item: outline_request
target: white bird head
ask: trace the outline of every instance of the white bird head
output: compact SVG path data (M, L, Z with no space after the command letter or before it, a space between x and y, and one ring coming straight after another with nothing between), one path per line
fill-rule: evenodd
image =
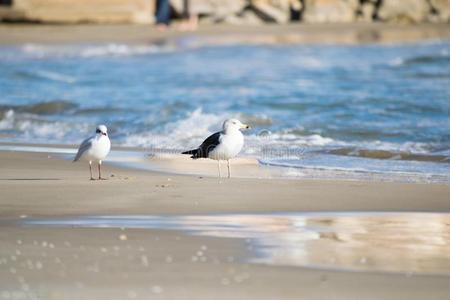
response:
M225 132L231 130L235 130L246 129L250 128L250 126L242 123L239 120L235 119L228 119L224 121L223 125L223 129Z
M96 129L96 134L98 134L102 135L107 136L107 127L104 125L98 125Z

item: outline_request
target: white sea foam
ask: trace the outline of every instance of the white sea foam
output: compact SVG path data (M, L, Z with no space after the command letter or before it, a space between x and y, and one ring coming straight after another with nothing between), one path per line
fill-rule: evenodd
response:
M337 62L334 62L326 61L317 57L311 56L303 56L299 57L299 60L292 62L293 66L297 66L308 69L313 70L319 70L324 69L330 67L331 63L335 64Z
M25 120L17 124L18 129L24 133L25 138L29 137L33 139L42 139L42 138L54 140L60 140L65 138L67 131L71 129L65 124L56 124L52 122L46 123L42 123L38 124L32 120Z
M218 114L206 113L200 108L187 114L186 118L165 125L161 131L157 132L142 132L128 136L123 140L123 145L130 146L151 147L171 149L181 149L198 146L206 137L215 132L221 130L222 122L226 119L232 117L236 117L244 119L253 119L258 118L262 124L269 122L266 116L255 116L233 115L229 113L220 113ZM323 137L317 134L305 136L297 136L293 134L285 133L275 133L264 135L258 134L264 130L262 127L255 132L249 133L244 133L246 136L246 144L243 151L248 154L260 152L262 146L272 145L281 147L320 146L331 144L335 141L329 138Z
M333 139L319 134L301 135L292 133L292 130L283 130L279 132L272 132L264 129L264 122L268 122L263 115L258 117L263 121L260 127L256 128L249 132L244 132L246 141L243 152L245 154L252 154L257 155L263 152L266 154L271 153L275 156L280 155L297 157L300 149L328 149L344 147L354 147L358 149L381 150L395 152L403 152L421 154L428 154L434 146L430 143L414 142L407 142L401 143L377 141L345 141ZM125 137L120 143L126 146L151 147L169 149L183 149L198 146L206 137L215 132L221 130L222 121L230 117L247 118L255 118L252 116L234 115L226 112L217 114L206 113L200 108L187 114L185 118L167 124L161 130L140 132Z
M35 74L40 77L54 81L67 83L71 84L76 82L76 78L72 76L67 75L60 73L44 70L37 70L39 71L35 71Z
M118 137L114 142L119 145L149 148L159 148L169 150L180 150L198 146L206 137L215 132L221 130L222 122L226 119L232 117L254 119L260 120L260 125L250 131L244 132L246 141L242 154L263 155L274 157L297 157L302 154L304 150L323 150L336 148L349 147L357 149L380 150L394 152L403 152L419 154L427 154L436 147L432 143L412 142L401 143L380 141L346 141L338 140L318 134L304 135L292 133L292 130L283 130L279 132L272 132L264 129L264 124L272 122L265 116L248 116L226 112L216 114L203 112L201 108L188 113L186 117L166 124L158 129L146 129L133 134ZM0 130L15 131L17 136L23 140L35 141L47 139L51 142L77 142L86 135L95 124L77 123L71 123L63 121L51 121L44 116L40 116L24 113L17 113L12 109L5 112L0 120Z
M0 130L6 130L11 129L13 128L14 118L14 114L15 116L14 110L10 109L11 110L6 111L3 117L4 118L0 120Z
M202 109L200 108L187 114L186 118L168 124L159 132L142 132L126 137L123 143L124 145L131 146L172 148L195 147L204 138L216 131L221 130L222 121L230 116L226 113L222 114L215 114L203 113Z
M393 142L371 141L363 141L361 142L357 142L347 143L347 145L352 146L356 145L359 149L381 150L395 152L403 152L419 154L425 154L429 153L431 148L434 148L432 143L413 142L409 142L397 143Z
M395 59L390 61L389 64L391 66L397 67L403 65L405 61L403 58L399 57L395 58Z
M61 121L51 121L43 119L36 115L25 113L17 113L11 109L6 112L4 116L0 121L0 130L13 131L15 136L14 136L13 140L17 140L31 142L52 142L59 143L62 141L69 143L78 142L81 137L87 134L89 129L87 124L74 124Z

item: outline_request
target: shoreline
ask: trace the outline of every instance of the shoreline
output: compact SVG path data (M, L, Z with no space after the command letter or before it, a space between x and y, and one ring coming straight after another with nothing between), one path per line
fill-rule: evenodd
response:
M211 177L171 174L160 172L119 167L106 161L104 165L105 176L110 180L89 182L87 164L70 162L50 153L0 151L0 159L2 174L0 181L0 189L4 192L0 204L3 208L0 216L18 217L22 215L33 216L55 216L93 214L194 214L217 213L241 213L327 211L402 211L435 212L450 211L450 204L448 200L450 185L365 181L304 179L299 180L244 178L223 179L219 182L217 178ZM41 204L36 206L29 205L32 199Z
M439 24L427 24L401 25L377 23L331 24L298 24L247 26L219 25L202 25L196 32L187 32L179 31L173 28L165 32L158 31L150 25L94 25L90 24L70 25L26 24L8 24L2 23L0 27L0 46L12 46L32 43L45 44L79 44L102 43L145 44L163 45L214 46L236 44L340 44L346 45L384 43L403 43L450 38L450 25L445 23Z
M360 171L356 170L349 170L318 168L285 167L265 163L256 157L246 156L239 156L231 160L232 178L237 179L243 179L288 180L299 181L303 180L320 181L367 182L414 184L433 184L450 186L450 182L436 174L432 175L424 173ZM146 150L146 148L138 147L113 146L111 153L105 162L113 165L114 167L145 172L154 172L170 176L186 176L217 179L217 162L209 159L201 159L193 160L187 155L181 155L178 151L159 149ZM60 159L71 161L72 156L76 154L78 145L62 144L35 144L12 142L0 142L0 151L15 151L19 153L37 153L53 155ZM226 162L221 160L222 179L226 180Z

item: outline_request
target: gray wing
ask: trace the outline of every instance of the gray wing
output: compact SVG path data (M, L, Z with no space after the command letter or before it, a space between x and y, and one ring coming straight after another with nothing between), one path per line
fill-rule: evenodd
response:
M81 144L75 157L73 161L75 162L79 160L84 153L86 151L91 147L92 143L93 136L89 138L85 139Z

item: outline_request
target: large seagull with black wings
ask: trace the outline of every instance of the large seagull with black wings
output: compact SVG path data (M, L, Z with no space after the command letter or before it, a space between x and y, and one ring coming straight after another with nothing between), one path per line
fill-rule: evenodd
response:
M227 160L228 172L228 178L231 178L230 169L230 159L235 157L242 149L244 142L244 137L240 130L251 128L247 125L242 123L236 119L229 119L223 122L223 130L215 133L210 136L196 149L183 152L181 154L190 154L192 159L205 158L209 158L218 161L218 176L221 177L220 168L220 160Z

